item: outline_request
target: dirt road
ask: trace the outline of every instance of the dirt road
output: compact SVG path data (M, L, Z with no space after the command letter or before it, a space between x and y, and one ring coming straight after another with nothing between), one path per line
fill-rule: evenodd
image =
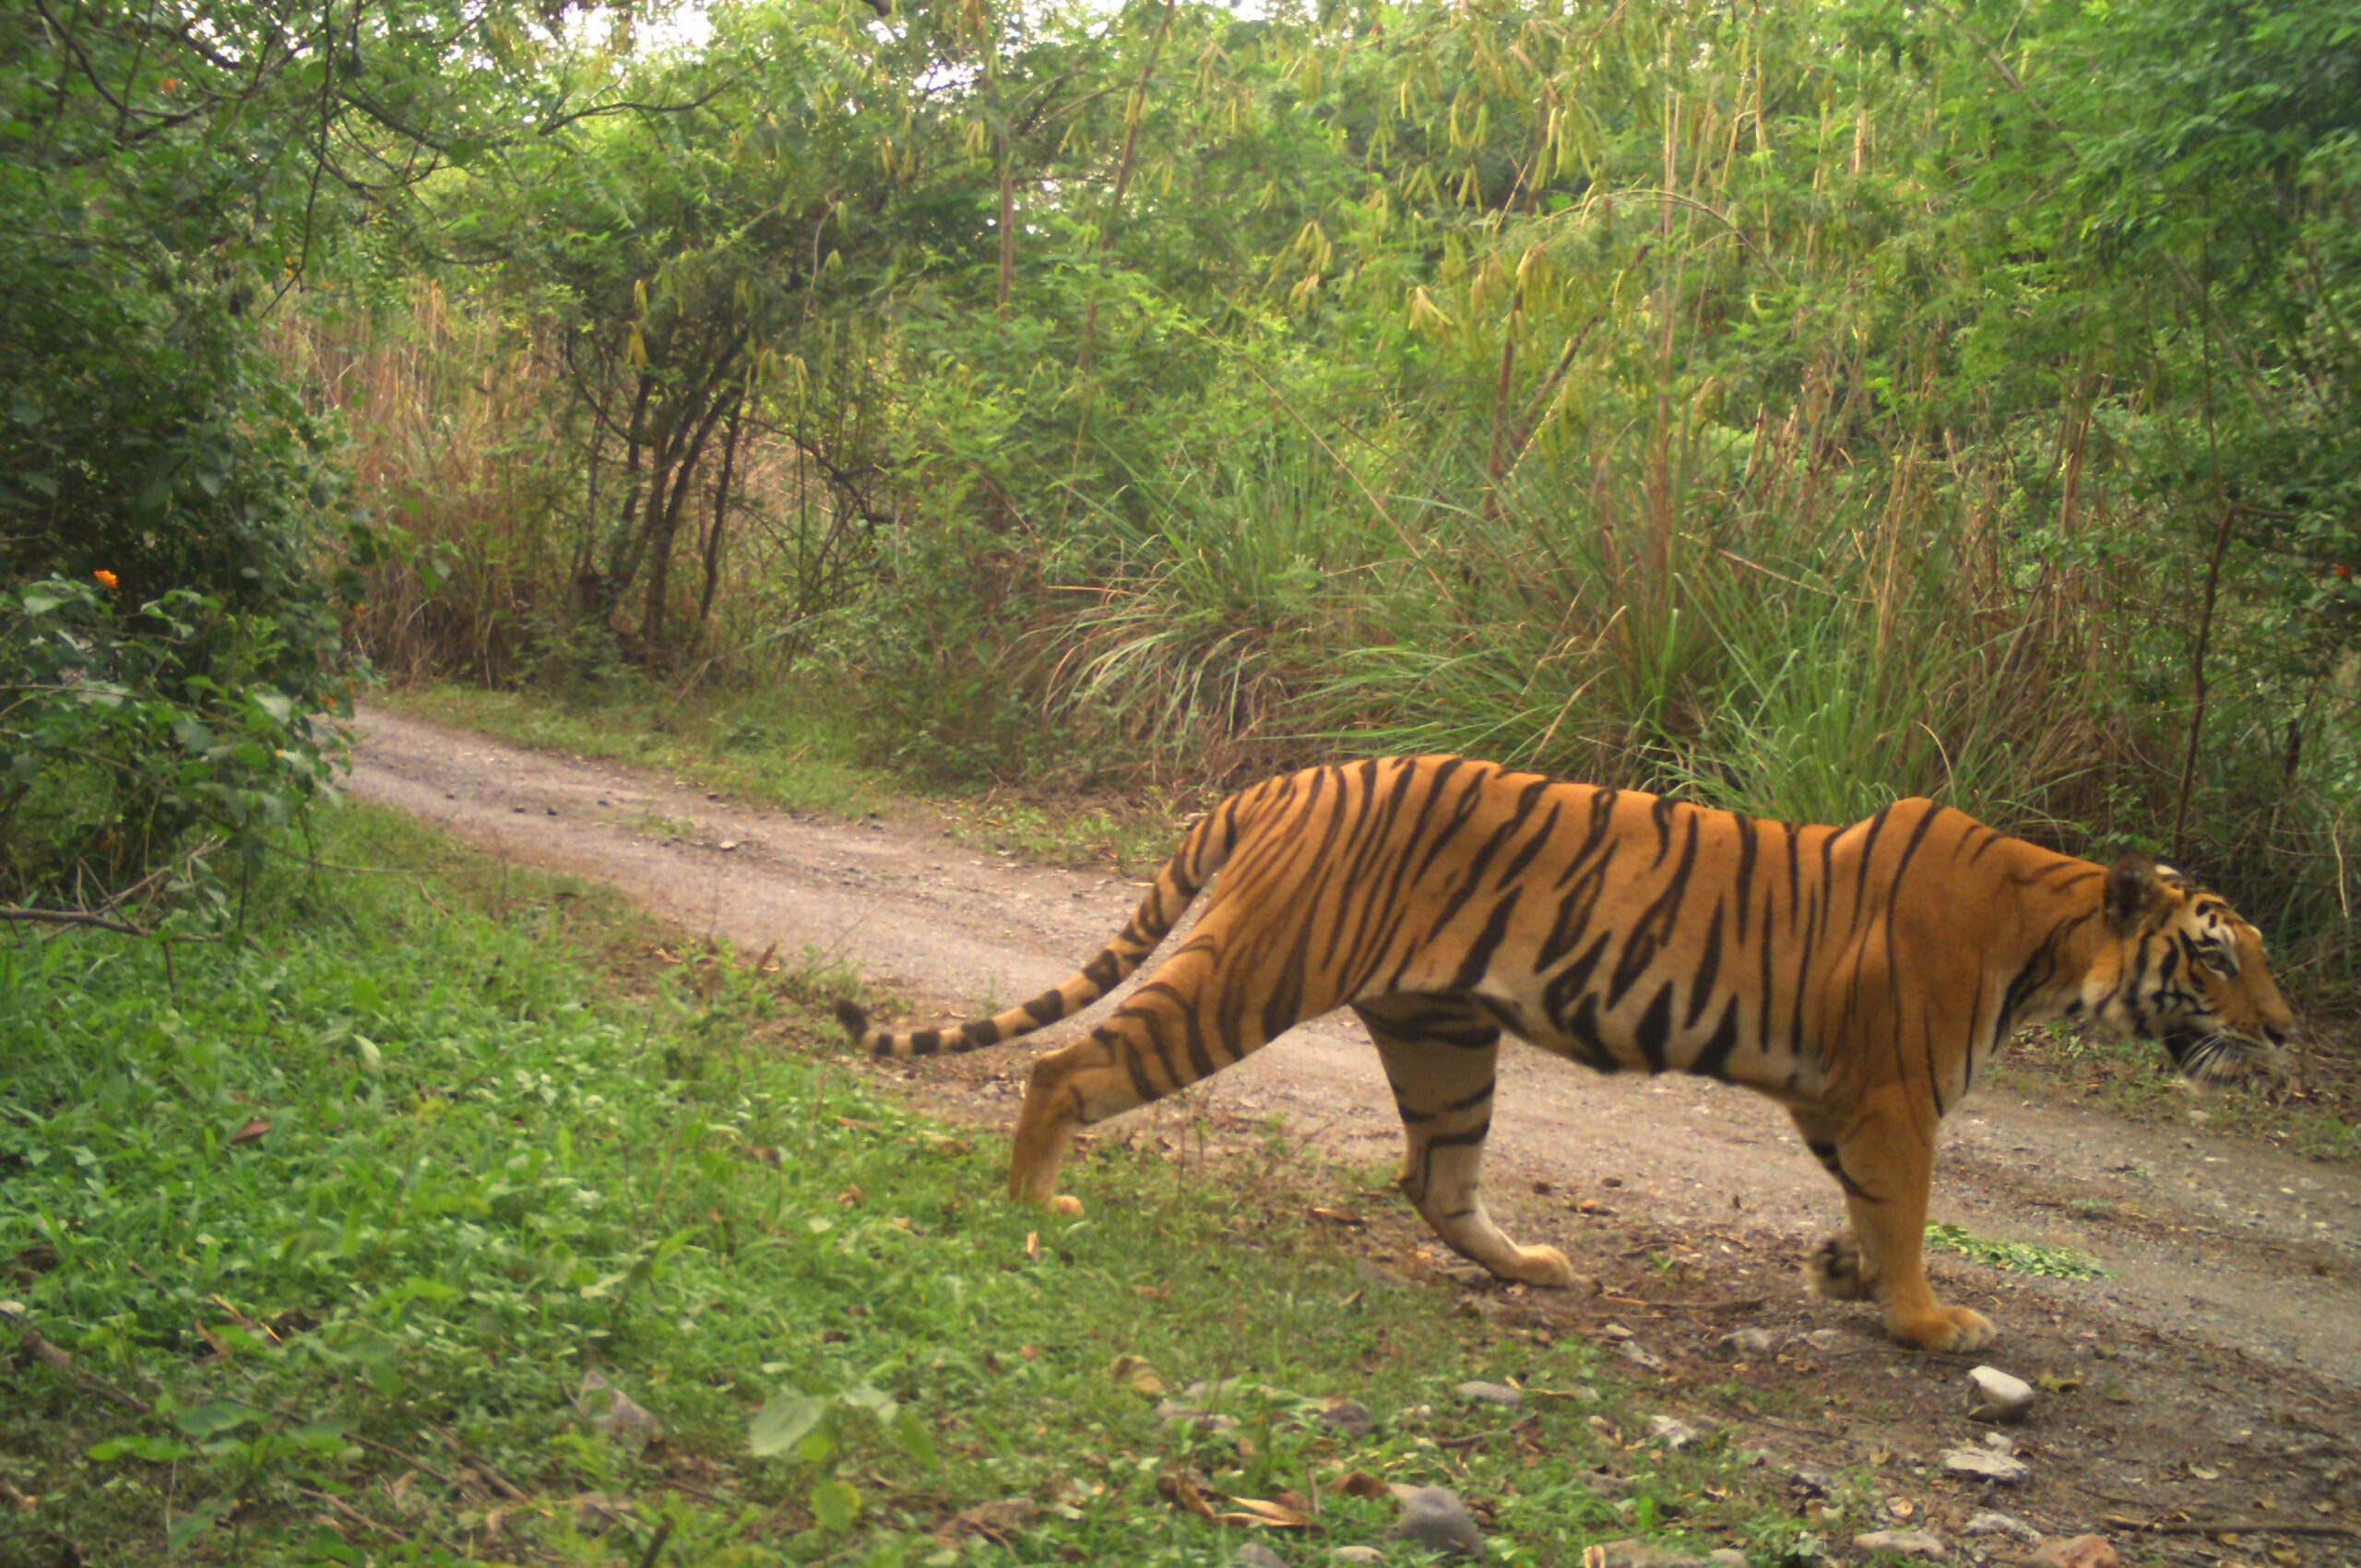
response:
M811 952L893 982L919 1006L956 1015L1029 993L1066 976L1123 922L1139 890L1108 876L1035 867L899 825L816 820L736 806L680 780L555 757L364 708L351 793L403 811L512 860L603 880L689 930L726 937L743 951ZM2258 1358L2343 1403L2361 1384L2361 1181L2349 1168L1988 1095L1952 1115L1938 1169L1934 1217L1985 1237L2073 1246L2103 1262L2109 1278L2033 1285L2080 1321L2135 1323L2204 1365L2208 1345ZM1579 1194L1674 1229L1706 1228L1769 1258L1794 1257L1841 1218L1837 1195L1768 1101L1702 1080L1605 1078L1527 1050L1505 1055L1490 1176L1500 1193L1554 1194L1513 1207L1521 1240L1568 1242ZM1382 1075L1357 1028L1336 1019L1300 1028L1196 1091L1187 1115L1284 1121L1291 1134L1348 1158L1389 1158L1399 1138ZM966 1080L980 1100L1010 1099L1029 1049L1020 1044L969 1059ZM2020 1296L2023 1285L1955 1259L1938 1261L1937 1276Z

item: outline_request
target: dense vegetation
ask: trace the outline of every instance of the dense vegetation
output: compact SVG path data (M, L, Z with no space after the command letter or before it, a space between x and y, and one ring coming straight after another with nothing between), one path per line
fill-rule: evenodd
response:
M680 12L240 3L153 11L80 1L11 12L1 42L0 307L19 372L1 434L10 884L91 906L194 843L244 842L301 807L352 644L397 671L589 690L719 681L858 707L873 757L934 778L1213 782L1338 751L1442 746L1823 820L1922 790L2073 848L2141 842L2183 857L2259 912L2313 982L2351 979L2361 561L2361 33L2334 0L1999 6L1335 5L1245 16L1205 6L898 8L887 0L784 0Z
M436 257L392 256L319 306L288 350L347 404L368 496L433 545L448 580L386 570L363 615L369 647L398 671L587 688L722 680L859 703L877 758L943 778L1220 780L1338 751L1448 747L1822 820L1922 790L2074 848L2136 842L2183 856L2260 913L2312 982L2351 977L2356 723L2361 44L2340 6L2169 0L2117 7L1338 6L1248 19L1211 7L893 10L831 2L717 9L699 45L565 53L623 111L525 138L425 188Z

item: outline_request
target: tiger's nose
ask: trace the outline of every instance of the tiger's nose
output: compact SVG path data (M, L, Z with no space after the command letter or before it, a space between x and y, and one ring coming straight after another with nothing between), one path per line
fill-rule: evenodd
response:
M2285 1045L2288 1037L2287 1030L2266 1025L2262 1031L2266 1039L2274 1047Z

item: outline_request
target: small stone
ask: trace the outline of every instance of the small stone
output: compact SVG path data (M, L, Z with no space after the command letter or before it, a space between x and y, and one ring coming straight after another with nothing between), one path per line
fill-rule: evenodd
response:
M1750 1561L1743 1551L1731 1548L1721 1548L1709 1552L1705 1560L1710 1568L1750 1568Z
M1974 1513L1964 1527L1964 1533L1972 1536L1999 1536L2027 1545L2037 1544L2042 1538L2041 1532L2023 1521L2005 1513L1993 1510L1984 1510Z
M664 1429L659 1420L612 1384L597 1369L586 1372L576 1397L576 1405L609 1436L645 1443L661 1436Z
M1962 1447L1946 1452L1942 1457L1942 1467L1947 1473L1986 1480L1999 1484L2021 1484L2029 1479L2032 1473L2030 1467L2011 1455L1986 1449Z
M1696 1429L1670 1416L1659 1415L1650 1419L1650 1434L1671 1452L1680 1452L1695 1446L1704 1440Z
M2035 1403L2035 1391L2028 1383L1988 1365L1978 1365L1968 1373L1968 1415L1973 1420L2010 1424L2023 1420Z
M2106 1537L2092 1534L2044 1541L2029 1554L2027 1562L2036 1568L2120 1568L2118 1556Z
M1286 1562L1269 1548L1258 1542L1247 1542L1239 1547L1230 1560L1239 1568L1287 1568Z
M1350 1437L1369 1436L1376 1431L1376 1420L1363 1405L1353 1401L1340 1401L1321 1410L1316 1418L1321 1425L1336 1433Z
M1477 1557L1483 1554L1482 1538L1461 1498L1448 1488L1428 1487L1412 1491L1404 1501L1401 1516L1393 1532L1397 1537L1431 1550Z
M2008 1434L1997 1431L1985 1434L1983 1441L1986 1447L2003 1454L2014 1454L2014 1441Z
M1597 1549L1604 1556L1604 1568L1703 1568L1703 1559L1655 1543L1628 1538L1604 1543Z
M1792 1336L1787 1343L1791 1345L1801 1344L1824 1352L1834 1349L1842 1341L1843 1336L1840 1331L1833 1328L1824 1328Z
M1382 1550L1372 1547L1357 1545L1338 1548L1331 1555L1330 1561L1335 1564L1355 1565L1382 1564L1386 1559Z
M1759 1357L1772 1355L1777 1347L1776 1336L1768 1330L1759 1327L1745 1327L1722 1336L1717 1342L1720 1348L1734 1357Z
M1929 1532L1919 1530L1862 1532L1854 1536L1854 1546L1865 1550L1892 1552L1902 1555L1936 1561L1944 1560L1948 1555L1948 1548L1942 1540Z
M1456 1384L1455 1392L1463 1398L1476 1404L1513 1409L1522 1406L1524 1396L1521 1391L1501 1384L1479 1381L1470 1381Z
M1665 1370L1666 1363L1658 1357L1644 1348L1635 1339L1626 1339L1619 1344L1618 1352L1623 1359L1648 1371L1660 1372Z

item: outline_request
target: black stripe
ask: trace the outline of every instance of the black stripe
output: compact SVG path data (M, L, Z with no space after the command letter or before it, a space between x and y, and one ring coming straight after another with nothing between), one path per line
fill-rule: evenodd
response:
M1693 1028L1710 1002L1718 972L1724 920L1724 905L1717 899L1710 922L1704 950L1691 981L1691 1000L1683 1023L1683 1028Z
M1666 1045L1669 1036L1674 984L1667 980L1659 988L1637 1024L1633 1037L1651 1074L1661 1073L1666 1067Z
M1726 1063L1738 1041L1739 999L1733 994L1724 1010L1720 1021L1710 1039L1691 1063L1689 1071L1699 1075L1726 1081Z
M1449 989L1457 992L1472 991L1486 976L1493 955L1504 939L1523 888L1513 888L1496 903L1483 931L1468 950Z

